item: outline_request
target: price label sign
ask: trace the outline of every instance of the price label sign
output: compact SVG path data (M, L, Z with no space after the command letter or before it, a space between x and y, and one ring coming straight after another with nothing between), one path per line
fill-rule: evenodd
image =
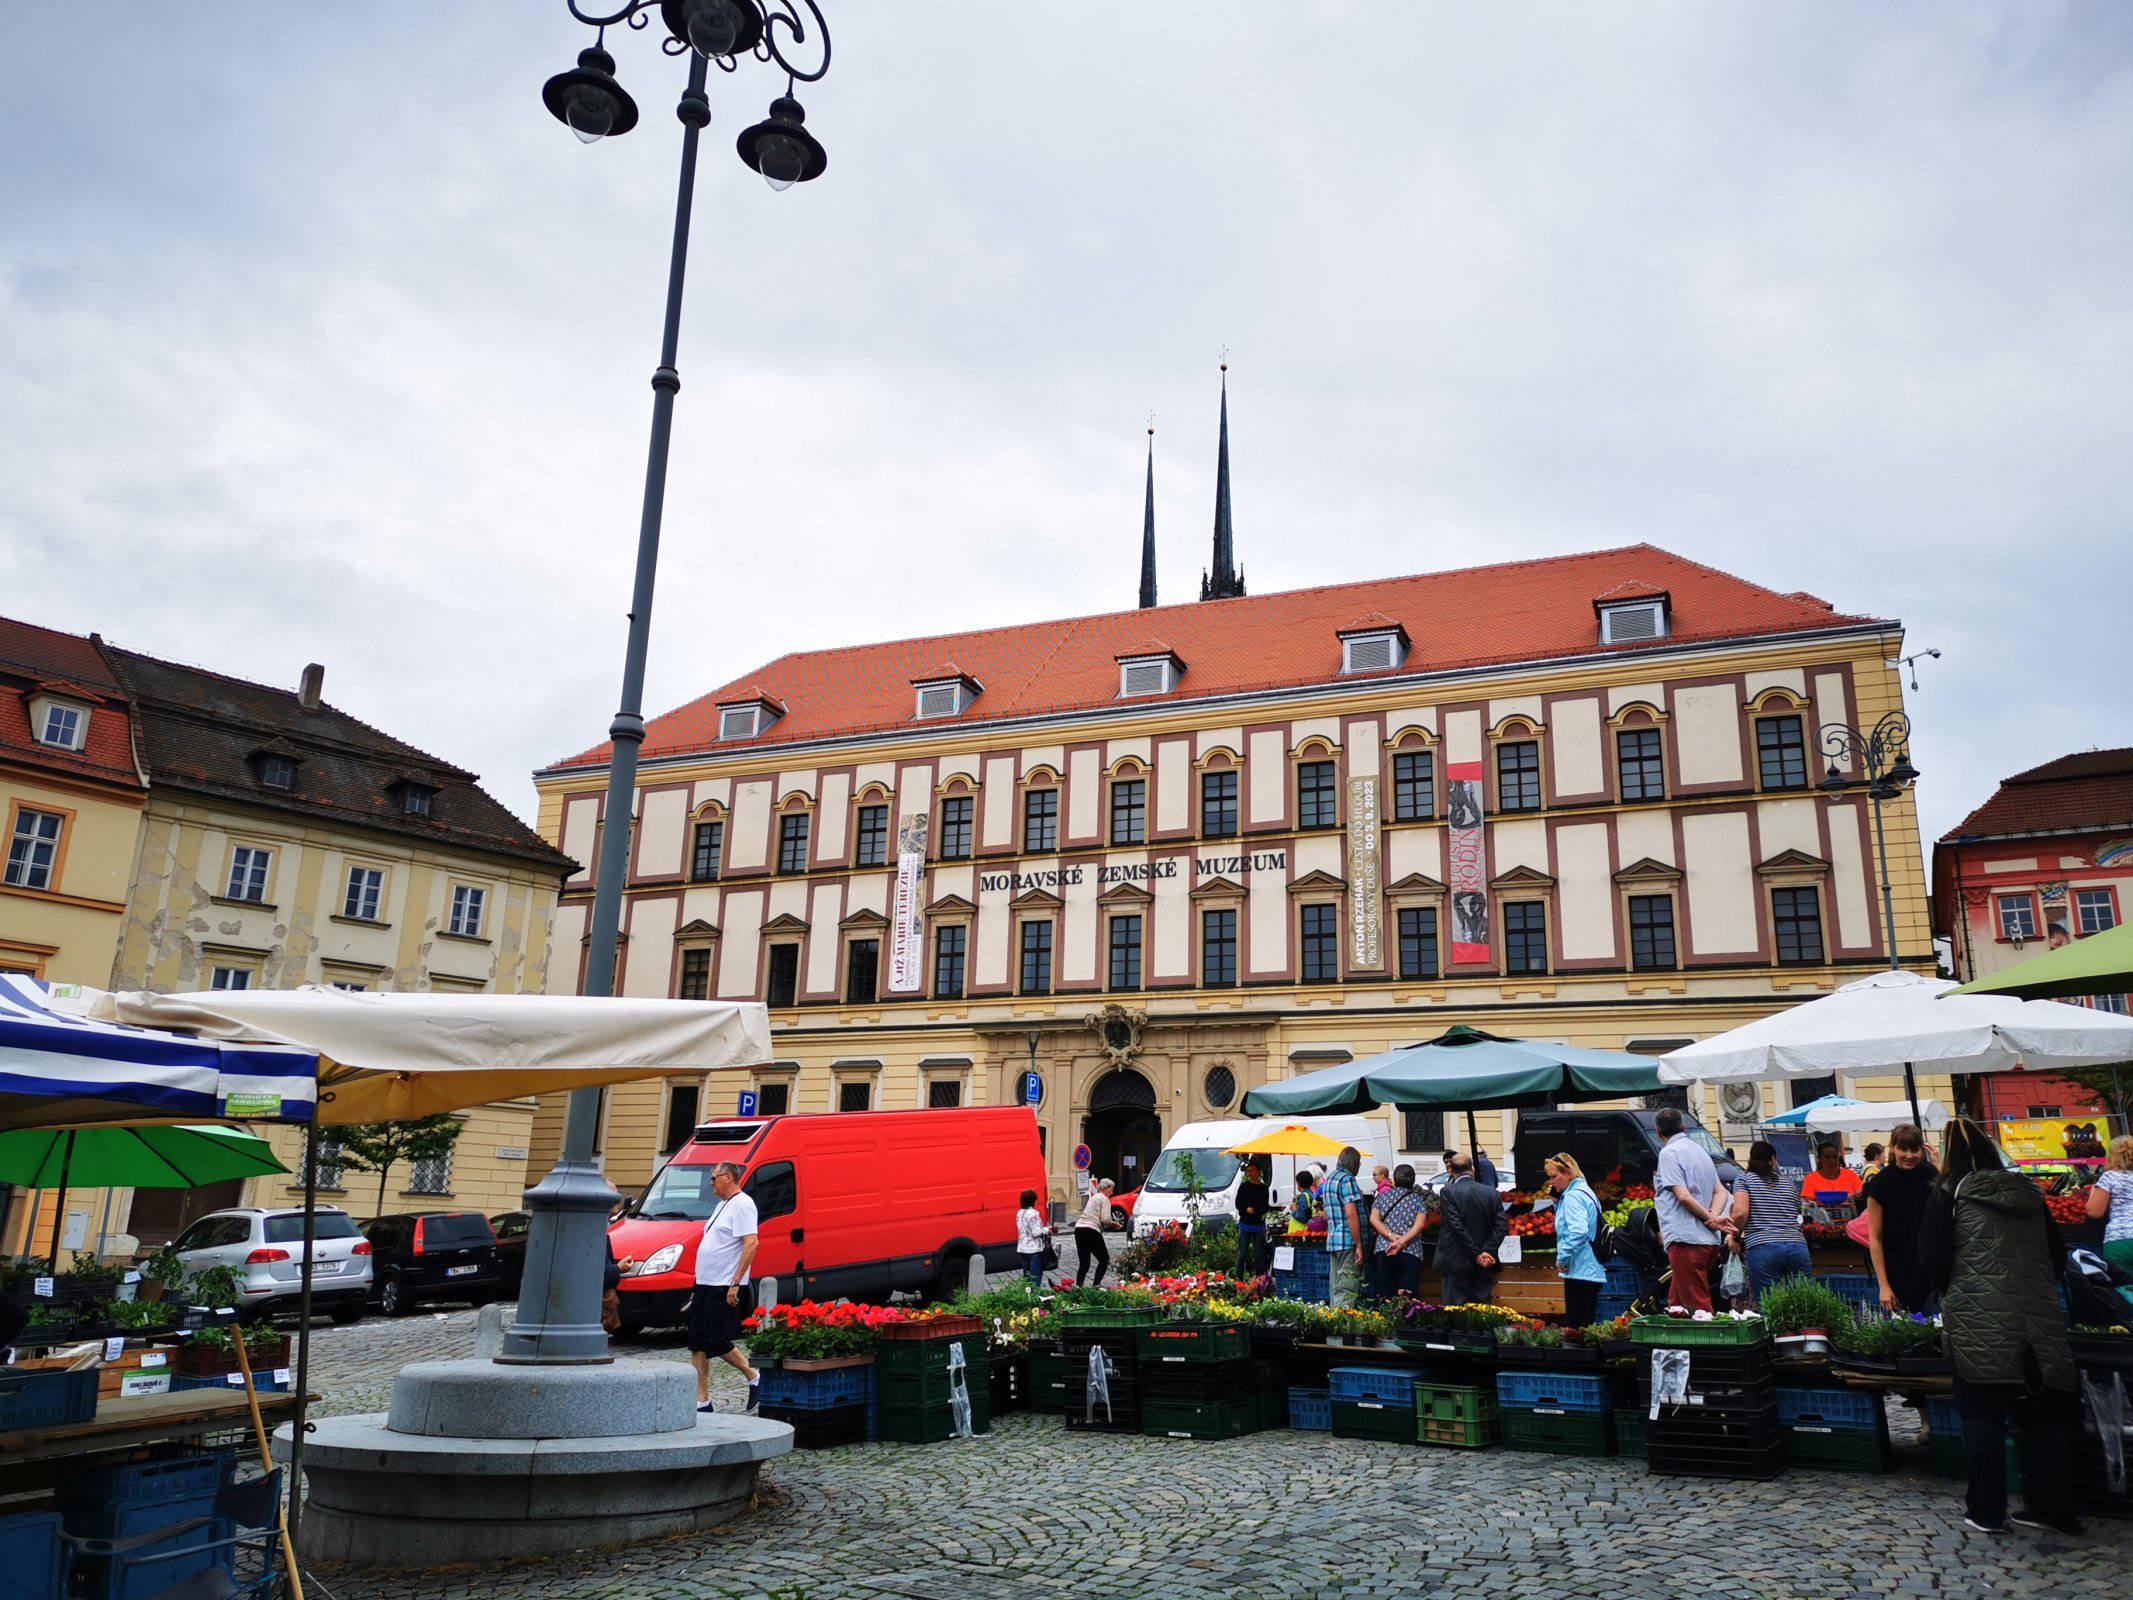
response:
M1295 1249L1290 1246L1278 1246L1274 1249L1272 1266L1276 1269L1286 1271L1293 1270L1295 1262Z
M107 1363L117 1362L124 1353L125 1337L122 1335L109 1337L105 1342L103 1360Z
M55 1279L50 1276L41 1276L34 1279L33 1292L35 1297L50 1299L55 1295L56 1289Z
M274 1381L277 1385L286 1386L291 1382L291 1370L287 1368L277 1368L274 1372Z
M169 1357L167 1352L143 1352L139 1358L140 1369L159 1369L167 1366Z

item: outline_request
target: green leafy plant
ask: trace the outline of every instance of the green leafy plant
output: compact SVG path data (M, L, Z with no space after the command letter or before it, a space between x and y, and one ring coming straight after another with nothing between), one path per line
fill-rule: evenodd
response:
M242 1281L236 1270L225 1266L214 1266L190 1274L186 1284L186 1297L191 1303L215 1309L228 1309L236 1306Z
M1545 1324L1507 1325L1499 1328L1496 1335L1499 1346L1518 1348L1559 1348L1566 1342L1564 1330Z
M143 1282L160 1286L167 1290L175 1287L183 1281L186 1271L184 1263L174 1250L166 1246L147 1257L138 1266Z
M465 1127L463 1119L451 1113L441 1113L405 1121L348 1125L335 1131L342 1167L378 1175L378 1194L374 1217L385 1214L388 1174L396 1165L437 1159L449 1155Z
M1772 1283L1760 1293L1758 1308L1775 1336L1789 1336L1812 1330L1834 1335L1855 1325L1852 1306L1834 1291L1810 1277L1796 1273Z
M0 1288L13 1293L29 1290L37 1277L52 1276L52 1262L50 1257L28 1257L18 1261L0 1262Z
M101 1307L102 1318L113 1325L129 1331L147 1331L171 1325L176 1321L176 1306L160 1301L112 1301Z
M268 1324L256 1324L242 1330L247 1357L279 1353L287 1337ZM211 1326L191 1334L191 1345L196 1348L234 1354L235 1347L235 1330L226 1326Z
M1932 1355L1941 1353L1941 1330L1930 1318L1914 1316L1870 1320L1857 1323L1842 1331L1832 1333L1833 1342L1840 1351L1874 1358Z
M123 1275L123 1269L116 1265L109 1265L100 1261L92 1251L76 1251L66 1276L69 1282L89 1292L92 1296L105 1297L117 1288Z

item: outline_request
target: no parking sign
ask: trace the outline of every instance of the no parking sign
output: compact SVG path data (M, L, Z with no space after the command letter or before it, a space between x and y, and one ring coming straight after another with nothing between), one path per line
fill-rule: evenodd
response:
M1076 1146L1073 1153L1073 1165L1077 1170L1086 1172L1092 1166L1093 1156L1090 1147L1084 1143Z

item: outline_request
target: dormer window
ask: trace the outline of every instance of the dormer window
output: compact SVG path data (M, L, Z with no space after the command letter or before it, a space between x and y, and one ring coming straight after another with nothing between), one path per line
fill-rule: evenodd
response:
M1396 620L1380 615L1372 615L1360 619L1338 632L1343 648L1342 672L1346 674L1384 671L1402 666L1407 658L1409 639L1404 629Z
M1629 581L1596 598L1594 604L1599 620L1600 643L1605 644L1639 643L1668 638L1670 631L1670 597L1667 592L1640 581Z
M438 792L434 786L401 778L389 786L388 793L404 814L417 817L431 816L433 796Z
M1117 657L1120 673L1119 698L1133 698L1167 693L1176 688L1184 668L1182 660L1173 653L1163 652Z
M33 736L38 743L57 749L78 751L84 748L91 715L89 707L76 700L58 698L49 691L31 696L29 721Z
M918 720L935 720L957 716L971 705L982 687L966 675L958 674L914 681L915 697L914 718Z
M268 754L259 758L258 765L259 781L264 788L287 791L293 788L296 776L296 762L287 756Z
M720 706L719 736L720 740L740 740L754 737L767 729L776 716L774 709L764 700L755 701Z

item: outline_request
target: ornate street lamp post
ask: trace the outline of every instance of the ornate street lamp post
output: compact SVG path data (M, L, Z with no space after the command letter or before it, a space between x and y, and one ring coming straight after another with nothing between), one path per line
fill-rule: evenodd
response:
M804 125L805 113L792 94L797 82L819 82L830 65L830 41L820 9L813 0L636 0L597 16L566 0L572 16L599 31L574 68L550 79L542 91L546 107L584 143L628 132L638 121L638 106L616 78L616 63L603 47L607 27L646 28L655 10L665 26L664 53L690 56L688 79L676 112L684 130L659 364L653 373L654 405L620 705L611 726L610 776L598 855L584 994L603 998L613 993L622 900L627 871L638 751L645 733L642 699L675 395L679 390L678 341L699 137L711 118L705 85L711 65L730 73L750 55L782 70L788 82L763 121L744 130L735 144L741 159L778 191L822 175L827 153ZM584 1363L611 1360L599 1313L606 1222L618 1197L594 1158L601 1091L583 1088L571 1094L558 1165L526 1194L530 1223L518 1320L505 1336L500 1360L514 1363Z
M1914 783L1920 775L1909 759L1908 746L1911 726L1903 711L1890 711L1866 733L1841 722L1822 726L1817 739L1829 761L1821 789L1832 796L1851 788L1842 767L1856 765L1873 806L1884 925L1890 971L1899 967L1883 810L1884 805Z

